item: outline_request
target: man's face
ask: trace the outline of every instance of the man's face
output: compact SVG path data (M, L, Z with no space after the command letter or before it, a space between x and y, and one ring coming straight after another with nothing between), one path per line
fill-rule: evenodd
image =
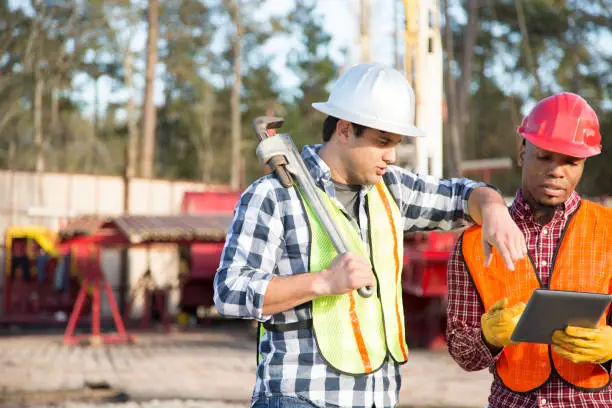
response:
M344 149L342 154L345 167L346 178L345 182L348 184L373 185L380 181L388 166L396 161L396 148L402 139L401 135L368 128L358 137L355 134L352 125L348 124L349 127L348 132L343 138Z
M583 172L585 159L565 155L544 150L527 141L520 146L518 164L522 169L522 189L526 199L538 205L549 207L556 207L564 203L574 190L579 182Z

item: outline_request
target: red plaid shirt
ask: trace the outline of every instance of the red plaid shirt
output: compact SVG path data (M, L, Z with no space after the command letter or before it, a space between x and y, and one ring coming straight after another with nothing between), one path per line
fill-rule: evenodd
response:
M471 281L461 253L461 244L460 239L456 244L448 263L448 314L447 333L449 352L457 363L466 371L477 371L488 367L494 375L489 402L490 408L507 408L556 407L575 408L612 407L612 385L599 392L584 392L567 385L555 373L546 384L533 392L525 393L515 393L506 388L495 374L494 367L497 356L493 356L481 337L480 317L485 312L476 289ZM510 210L511 215L525 236L529 252L537 268L537 273L543 285L548 284L553 256L568 218L579 208L580 196L574 192L564 204L564 209L557 210L549 223L543 226L534 220L532 211L519 189Z

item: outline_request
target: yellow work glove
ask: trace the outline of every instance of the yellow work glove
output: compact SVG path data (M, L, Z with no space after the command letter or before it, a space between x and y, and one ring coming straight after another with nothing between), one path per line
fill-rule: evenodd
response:
M553 333L552 341L553 343L553 351L565 358L574 363L589 363L602 364L612 359L612 327L608 326L603 326L594 329L569 326L564 331L558 330Z
M515 327L519 320L525 307L524 303L520 302L511 307L507 307L509 302L506 297L497 301L481 318L482 333L487 343L497 348L501 348L507 346L516 344L510 339Z

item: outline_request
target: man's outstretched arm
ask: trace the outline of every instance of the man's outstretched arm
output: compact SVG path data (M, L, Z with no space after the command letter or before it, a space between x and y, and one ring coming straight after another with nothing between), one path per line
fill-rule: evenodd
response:
M483 247L486 259L491 259L490 255L493 246L499 251L508 267L514 269L513 265L528 254L524 236L510 216L502 195L492 186L465 178L452 178L442 179L428 175L415 174L400 168L395 168L385 175L385 182L397 200L403 215L406 232L438 229L447 230L462 227L468 222L474 222L483 226Z

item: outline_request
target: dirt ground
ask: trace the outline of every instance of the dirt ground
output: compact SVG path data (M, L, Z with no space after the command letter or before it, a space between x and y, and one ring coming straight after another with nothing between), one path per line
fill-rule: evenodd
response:
M137 333L137 344L94 347L88 346L65 346L59 333L37 335L25 334L0 334L0 408L17 407L60 407L81 408L104 407L139 408L167 407L186 408L229 408L248 407L255 379L255 336L251 326L242 322L224 322L195 332L151 333ZM400 406L415 408L481 408L486 404L490 383L489 372L466 373L457 366L445 350L437 351L412 349L408 363L402 366L403 383L400 395Z

